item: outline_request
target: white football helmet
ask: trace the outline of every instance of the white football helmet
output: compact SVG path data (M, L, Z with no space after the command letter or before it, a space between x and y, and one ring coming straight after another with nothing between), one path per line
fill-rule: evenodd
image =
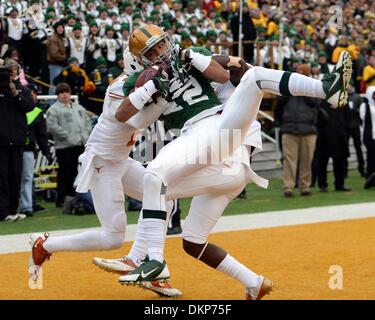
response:
M136 72L139 72L143 70L144 68L138 61L138 59L130 52L129 47L126 47L123 54L124 64L124 72L127 76L131 76L132 75Z

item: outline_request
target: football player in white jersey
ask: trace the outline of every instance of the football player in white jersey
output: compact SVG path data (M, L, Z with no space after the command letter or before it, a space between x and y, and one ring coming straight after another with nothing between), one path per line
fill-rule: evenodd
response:
M173 128L182 128L183 134L162 149L154 160L149 164L144 175L143 207L139 224L144 229L148 247L149 261L145 261L140 267L121 277L121 283L136 283L140 281L166 279L170 276L164 257L164 233L166 222L166 210L165 201L168 190L175 182L210 165L199 160L212 157L220 163L233 155L242 144L247 132L255 120L264 92L287 96L308 96L324 99L335 107L342 107L348 100L347 86L350 80L352 70L350 54L346 51L342 53L334 71L321 81L295 73L256 67L251 68L245 73L235 91L223 106L210 88L209 80L224 83L230 79L227 71L201 49L190 49L177 52L171 37L156 25L144 25L134 30L130 36L129 49L145 65L166 64L173 75L170 80L169 94L173 104L163 116L164 123ZM235 277L245 285L248 299L259 299L264 283L267 289L273 286L264 279L250 271L223 250L206 242L207 238L200 238L185 228L183 235L184 248L187 253L213 267ZM134 91L124 100L116 113L116 118L120 121L127 121L143 109L148 97L159 91L168 92L168 88L161 89L150 85ZM212 150L212 142L215 138L224 141L223 152L215 154ZM216 114L223 109L221 115Z
M88 140L85 152L80 157L83 172L78 191L86 191L90 188L93 198L95 209L102 228L98 231L90 231L59 237L53 237L46 233L42 235L38 234L31 235L32 252L29 271L33 279L37 278L40 266L53 252L72 251L108 250L121 247L125 238L126 217L124 208L125 194L137 199L142 199L142 177L145 169L141 164L128 157L133 146L136 128L145 128L156 120L162 112L165 105L161 102L148 109L138 117L126 123L122 123L116 120L114 116L117 108L124 97L121 89L128 75L123 74L110 84L107 90L102 113ZM165 283L162 287L156 282L145 285L152 290L154 285L157 292L169 296L177 296L182 293ZM124 71L134 73L140 66L136 63L131 64L127 63Z
M125 124L115 119L116 110L124 98L123 93L123 88L127 75L121 75L107 89L102 115L92 132L88 141L85 152L80 158L83 168L82 177L77 190L85 193L90 188L93 198L96 211L102 228L98 231L89 231L77 234L60 237L50 237L48 233L42 235L36 234L31 236L32 254L30 261L30 270L36 278L39 268L43 263L53 252L70 251L108 250L121 247L125 237L126 216L124 209L124 193L136 199L142 200L142 179L145 169L141 164L129 158L129 153L132 149L136 129L146 128L157 119L166 108L167 104L164 100L145 109ZM247 170L248 158L239 160L235 163L218 165L181 180L176 186L171 186L168 198L190 197L199 194L208 193L208 190L222 194L226 194L234 189L241 189L253 177L251 171ZM137 232L135 244L130 255L131 259L120 263L122 273L132 270L145 258L144 231L140 228ZM149 282L140 283L145 287L168 296L176 296L182 294L168 284L161 284L157 281ZM223 169L232 167L233 171L226 179L218 184L214 176ZM127 74L134 72L140 67L131 61L132 57L125 57ZM259 126L254 126L255 136L259 136ZM253 145L260 146L261 141L257 141ZM204 184L200 181L202 177L206 177ZM246 154L247 147L243 149Z

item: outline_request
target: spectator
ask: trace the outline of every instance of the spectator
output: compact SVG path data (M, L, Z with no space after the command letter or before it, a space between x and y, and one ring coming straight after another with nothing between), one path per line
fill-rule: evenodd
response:
M124 61L123 54L117 54L116 59L116 66L113 67L108 70L108 77L109 82L116 78L122 74L124 69Z
M78 60L78 62L79 66L83 67L86 59L86 54L88 39L82 35L82 27L80 23L76 23L73 27L73 34L70 36L68 36L68 50L69 54L68 55L69 57L73 57Z
M64 24L60 21L55 23L53 27L54 31L53 35L48 39L46 44L47 50L47 56L49 71L50 86L49 93L51 96L54 92L54 81L57 76L61 73L66 63L67 59L67 51L64 43L65 39L65 33Z
M329 66L329 64L327 62L327 53L323 51L320 51L318 55L318 62L320 66L321 72L323 75L331 72Z
M113 38L115 37L115 33L114 29L110 26L107 26L105 35L106 35L102 40L100 46L101 44L102 51L107 61L107 66L110 68L116 65L116 55L121 52L119 52L121 48L120 43L117 39Z
M349 158L348 133L347 135L348 114L349 110L348 106L334 109L326 102L322 102L320 106L328 116L327 122L319 126L316 148L318 175L318 185L321 192L327 192L328 188L327 177L327 167L329 158L333 158L334 183L336 191L351 191L351 189L347 188L344 183L347 175L346 166L348 156Z
M9 14L9 16L6 20L7 22L8 38L9 46L17 48L18 52L23 52L23 35L27 33L27 29L25 25L23 20L19 17L19 10L15 7L11 7Z
M18 51L15 47L9 47L7 51L5 53L3 57L3 59L5 59L9 58L14 60L17 61L17 62L19 66L19 78L21 85L26 86L28 85L28 81L26 79L23 66L23 63Z
M106 90L110 82L106 61L104 57L100 56L96 61L96 68L90 75L90 80L95 84L95 89L91 95L88 104L87 110L92 112L99 116L102 112L102 108Z
M283 163L283 188L285 197L292 197L297 175L297 166L299 169L299 177L298 185L302 196L307 196L311 195L310 187L311 183L311 165L314 153L317 134L317 126L319 99L303 97L292 97L283 97L278 100L277 106L275 112L275 119L280 125L282 137ZM310 66L301 64L297 71L306 75L310 75Z
M219 45L218 48L219 54L224 55L230 55L230 49L232 46L232 42L228 40L228 35L226 31L221 31L219 34L218 41L216 42L220 43L220 47Z
M101 56L101 50L100 46L101 38L99 35L99 28L96 22L92 21L90 24L89 30L88 45L86 53L86 69L88 73L91 73L95 68L96 63L96 59Z
M242 41L255 41L257 35L255 27L252 18L251 20L249 9L246 2L243 6L243 36ZM239 9L231 19L230 23L230 27L233 37L233 41L239 41ZM252 64L254 59L254 43L248 44L243 44L243 56L247 63ZM242 54L238 52L238 45L233 45L233 55L238 56L236 55Z
M368 63L363 70L363 74L362 78L366 85L366 87L375 86L375 49L372 54L370 56L368 60Z
M360 127L361 123L360 114L360 108L362 101L362 99L360 95L356 93L353 86L349 84L348 93L349 91L348 105L349 109L348 116L349 114L348 131L348 138L352 137L356 153L358 165L357 169L363 178L365 176L364 161L361 145L361 138Z
M66 83L61 83L56 86L56 94L58 98L57 102L50 107L47 112L47 125L48 131L52 134L55 143L56 155L59 167L57 177L57 187L58 195L56 203L57 207L62 207L64 202L65 196L75 196L73 185L74 180L77 174L78 158L81 153L83 153L85 144L92 128L90 120L85 110L82 106L71 101L71 87Z
M27 127L26 114L34 108L34 103L27 87L22 86L18 78L19 66L16 60L10 59L5 60L5 67L0 68L0 164L0 221L14 221L18 219L23 219L27 216L19 213L17 216L17 211L19 202L22 165L22 155L26 140Z
M127 47L129 42L130 29L129 25L124 23L125 24L121 24L120 33L120 35L118 36L120 43L121 48L123 49Z
M33 212L33 185L34 171L36 147L36 143L39 148L47 159L48 163L52 162L52 157L49 149L47 132L46 127L46 122L42 111L43 110L36 106L34 109L26 114L27 122L27 135L25 147L23 153L23 163L21 179L21 196L20 211L28 216L32 216ZM35 105L37 105L37 87L29 86L30 92Z
M81 104L86 105L86 100L84 94L91 94L95 90L95 86L92 81L90 81L84 69L79 66L79 61L74 57L70 57L68 60L68 66L62 70L62 72L55 78L54 83L55 85L62 82L66 83L70 86L72 95L79 95L79 100Z
M311 76L316 79L318 80L322 80L323 76L323 74L321 72L321 68L319 64L317 62L313 61L310 65L311 65Z
M360 108L360 116L364 125L363 140L366 147L367 153L367 171L365 187L367 190L371 187L375 187L375 86L369 86L366 92L366 98L365 103L362 104Z

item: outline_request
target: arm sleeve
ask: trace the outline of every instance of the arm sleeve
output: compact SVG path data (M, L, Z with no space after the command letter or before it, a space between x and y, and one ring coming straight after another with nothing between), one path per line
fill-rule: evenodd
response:
M136 129L141 129L146 128L155 122L162 114L165 110L167 106L167 103L165 99L163 99L159 98L157 104L152 104L142 109L136 114L127 121L127 123Z

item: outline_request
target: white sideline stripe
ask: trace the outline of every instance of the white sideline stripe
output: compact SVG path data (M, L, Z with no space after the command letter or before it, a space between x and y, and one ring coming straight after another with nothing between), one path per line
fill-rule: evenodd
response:
M276 227L334 221L357 219L375 217L375 201L369 203L351 204L334 206L318 207L300 209L277 211L249 214L244 214L221 217L214 229L213 232L222 232L240 230L247 230ZM0 236L0 254L20 252L27 252L31 249L28 243L29 239L29 233ZM73 234L89 230L99 230L99 228L88 228L84 229L63 230L55 231L50 231L51 235L58 236ZM126 241L133 241L135 237L136 224L127 226Z

